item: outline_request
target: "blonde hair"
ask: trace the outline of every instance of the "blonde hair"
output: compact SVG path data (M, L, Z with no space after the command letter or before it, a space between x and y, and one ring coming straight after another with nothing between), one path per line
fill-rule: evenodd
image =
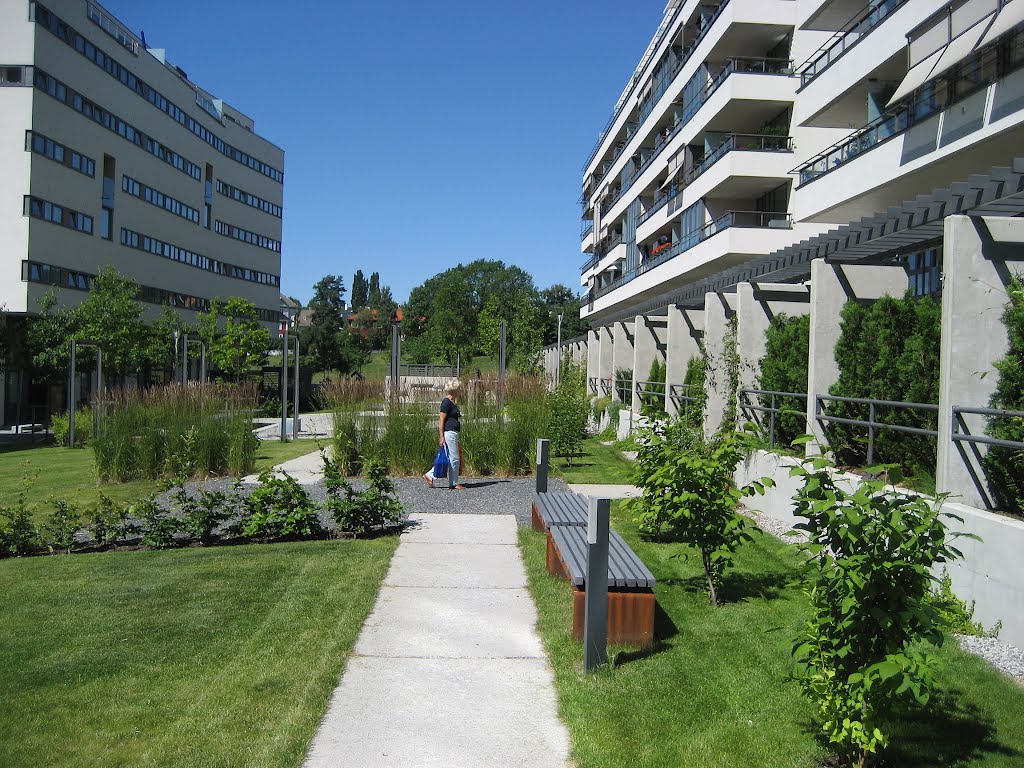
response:
M446 382L444 390L446 394L457 394L463 392L463 383L457 378L452 378Z

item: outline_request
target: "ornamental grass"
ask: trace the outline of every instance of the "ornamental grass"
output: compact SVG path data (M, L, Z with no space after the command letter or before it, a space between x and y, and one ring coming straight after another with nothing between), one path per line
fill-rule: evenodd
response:
M252 432L252 418L258 398L254 387L222 384L186 385L174 384L141 390L106 390L92 404L98 415L98 432L91 440L99 479L109 481L226 475L240 476L252 472L259 441Z

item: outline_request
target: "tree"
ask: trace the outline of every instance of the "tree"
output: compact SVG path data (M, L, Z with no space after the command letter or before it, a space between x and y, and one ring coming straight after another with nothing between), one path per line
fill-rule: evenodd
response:
M539 358L543 343L543 330L539 308L531 296L523 294L518 297L510 325L511 343L509 353L509 362L523 373L533 373L539 370Z
M351 299L352 309L358 309L367 306L368 302L368 287L367 282L361 270L357 270L353 278Z
M471 288L465 277L457 271L448 270L439 284L433 300L433 313L429 321L427 336L431 350L438 358L453 365L459 357L467 361L476 347L476 313L473 308L471 298Z
M478 349L485 355L495 356L499 353L500 339L500 328L501 320L496 299L492 296L486 305L481 311L478 318Z
M547 433L550 438L553 455L565 458L567 466L571 466L575 457L581 454L581 444L585 437L590 408L585 387L586 372L584 367L566 360L563 364L559 383L549 397L550 407Z
M50 292L40 301L41 313L29 327L29 342L33 352L33 366L41 377L50 381L59 380L66 376L71 338L100 341L102 345L104 371L114 377L123 377L128 371L142 368L148 361L147 354L151 331L142 319L143 306L137 299L138 287L135 282L122 276L112 267L102 267L93 279L88 298L74 309L57 308L55 293ZM88 351L83 357L83 361L93 354Z
M581 299L574 294L571 289L563 284L559 283L543 290L540 294L545 321L544 336L544 345L557 344L558 334L558 315L562 313L562 329L561 337L563 341L585 335L589 329L589 324L579 316L582 303Z
M215 299L209 312L200 313L198 321L199 333L206 343L210 359L214 367L233 377L237 377L249 370L264 364L271 344L270 333L259 323L257 309L253 303L238 297L231 297L223 305L219 299Z
M379 273L373 272L369 280L367 302L367 306L374 308L378 307L380 301L381 293Z

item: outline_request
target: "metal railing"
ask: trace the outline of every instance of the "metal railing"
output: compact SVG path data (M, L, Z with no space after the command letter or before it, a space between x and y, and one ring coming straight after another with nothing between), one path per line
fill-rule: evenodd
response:
M594 224L593 220L583 220L581 234L581 240L586 239L594 230Z
M731 151L788 152L792 152L792 137L764 134L730 134L718 145L707 153L704 158L684 173L684 182L689 185Z
M633 380L616 378L614 381L614 386L616 395L621 402L631 402L631 398L633 386Z
M665 382L661 381L635 381L634 386L636 393L642 397L647 395L660 397L664 399L667 393L667 386Z
M764 426L763 420L755 414L768 414L768 431L770 448L775 448L777 419L778 415L801 415L806 419L806 404L808 397L807 393L798 393L751 389L740 389L738 393L739 406L742 413L760 426ZM779 399L794 399L803 401L804 406L800 411L790 408L779 407ZM765 398L769 399L769 405L763 404ZM756 399L750 399L752 394Z
M459 374L459 369L455 366L428 364L410 364L402 363L399 367L399 374L403 376L444 377L457 377Z
M1024 411L1012 411L1008 410L976 407L952 406L952 441L957 442L963 442L1015 449L1024 449L1024 442L1007 440L981 435L975 435L971 433L963 417L964 414L979 415L990 417L1004 417L1015 418L1024 420Z
M905 4L906 0L881 0L860 13L838 31L820 48L798 68L801 79L801 87L806 86L876 27L894 11Z
M598 377L588 377L588 390L591 394L598 395Z
M602 394L606 396L610 396L612 389L612 380L609 376L609 378L600 378L598 382Z
M647 258L638 266L615 281L593 292L590 301L609 293L648 271L660 265L719 233L733 227L742 228L792 228L792 219L788 213L778 212L738 211L727 211L725 214L700 228L685 235L673 246Z
M835 423L868 428L867 463L870 467L874 462L874 449L875 435L878 430L887 430L923 436L938 437L938 430L877 421L877 408L900 408L906 410L922 411L937 413L940 407L935 404L916 403L820 395L815 395L815 419L822 423ZM828 415L825 411L825 402L834 402L867 405L869 409L869 415L867 420L833 416Z

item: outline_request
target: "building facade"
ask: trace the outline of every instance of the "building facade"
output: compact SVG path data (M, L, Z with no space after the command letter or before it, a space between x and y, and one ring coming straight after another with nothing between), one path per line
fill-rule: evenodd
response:
M0 4L0 284L0 298L9 324L39 311L40 298L54 290L60 305L73 306L86 298L92 277L107 264L136 281L151 318L165 305L177 309L188 323L215 298L242 297L256 304L262 321L276 325L279 318L284 151L257 135L252 120L195 84L164 50L152 49L95 1L87 0L3 0ZM8 371L5 380L5 421L10 422L11 404L25 393L19 371Z

